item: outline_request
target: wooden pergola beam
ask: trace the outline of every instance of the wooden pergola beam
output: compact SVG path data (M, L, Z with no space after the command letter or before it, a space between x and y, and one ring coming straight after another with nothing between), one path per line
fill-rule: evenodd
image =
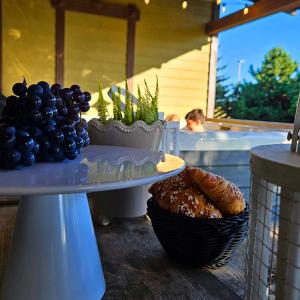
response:
M73 11L86 13L97 14L104 16L113 17L123 19L132 19L138 21L140 16L139 15L139 10L133 5L126 5L115 3L109 3L100 1L90 0L51 0L52 4L55 8L59 7L69 11Z
M224 17L217 20L214 20L206 24L206 35L214 35L231 28L253 21L276 13L281 12L286 12L300 8L300 0L261 0L256 2L253 6L250 6L247 14L244 14L243 9L237 12Z

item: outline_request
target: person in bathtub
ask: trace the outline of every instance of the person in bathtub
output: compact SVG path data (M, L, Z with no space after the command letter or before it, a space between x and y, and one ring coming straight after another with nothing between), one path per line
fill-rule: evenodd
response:
M201 132L205 131L204 124L205 118L206 118L204 114L202 109L193 109L193 110L187 113L185 117L186 122L186 126L181 129L182 130L184 130L196 132Z

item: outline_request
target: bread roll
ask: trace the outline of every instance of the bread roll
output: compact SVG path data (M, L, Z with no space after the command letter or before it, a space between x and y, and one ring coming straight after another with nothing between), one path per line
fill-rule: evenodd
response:
M181 190L166 191L162 193L157 195L155 199L163 209L170 211L170 212L196 218L206 218L204 219L213 218L222 218L221 212L210 203L207 201L206 197L197 190L193 188Z
M220 210L223 215L235 215L240 213L244 211L245 207L245 201L243 195L239 189L232 183L228 181L222 177L205 171L198 168L188 167L187 172L194 183L197 184L201 191L205 193L209 200L213 204Z
M184 171L175 176L165 180L163 180L154 184L149 188L149 192L154 196L156 195L167 191L178 190L186 189L192 187L193 184L192 181L187 173L187 172L186 168Z

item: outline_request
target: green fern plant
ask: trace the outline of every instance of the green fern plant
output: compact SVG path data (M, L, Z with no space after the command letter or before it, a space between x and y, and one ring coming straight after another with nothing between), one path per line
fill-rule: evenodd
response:
M122 115L121 100L121 92L119 87L118 89L118 94L112 93L113 109L113 119L116 120L122 121L123 117Z
M113 112L113 119L122 121L125 125L129 125L133 124L137 120L141 120L150 125L155 122L159 120L158 108L159 90L158 78L156 76L156 84L155 91L153 95L151 94L150 89L145 79L144 82L144 89L142 93L140 86L138 86L138 94L136 108L134 106L131 95L129 91L128 84L127 80L125 80L125 106L124 111L122 111L121 104L121 90L118 86L118 94L112 92ZM100 84L99 85L99 91L98 110L99 118L101 122L107 122L108 116L107 104L104 100L101 89Z
M98 106L98 113L99 119L102 123L106 123L107 119L108 119L108 113L107 104L103 96L102 90L100 82L99 83L99 89Z
M126 88L124 89L126 90L125 95L125 103L124 114L123 123L126 125L131 125L133 122L133 107L129 92L127 80L126 79L125 84Z

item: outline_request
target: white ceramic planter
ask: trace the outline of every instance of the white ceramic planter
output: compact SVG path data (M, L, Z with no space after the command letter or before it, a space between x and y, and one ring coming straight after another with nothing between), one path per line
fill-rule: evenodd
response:
M161 142L163 131L166 125L166 123L162 121L158 121L149 126L143 121L136 121L130 126L125 126L122 122L114 120L111 121L107 124L103 124L97 119L92 119L89 123L89 135L91 144L98 145L106 145L127 147L140 148L156 151L158 151ZM99 223L106 226L112 218L121 217L134 217L141 216L146 214L146 203L149 196L148 190L149 186L139 186L139 187L103 192L93 193L89 194L93 217Z
M163 131L165 127L165 122L161 121L158 121L149 126L143 121L138 121L134 122L131 126L126 126L120 121L113 120L106 124L101 123L98 119L92 119L89 123L89 136L92 144L102 145L119 146L126 147L141 148L148 149L153 151L158 150L161 140Z

